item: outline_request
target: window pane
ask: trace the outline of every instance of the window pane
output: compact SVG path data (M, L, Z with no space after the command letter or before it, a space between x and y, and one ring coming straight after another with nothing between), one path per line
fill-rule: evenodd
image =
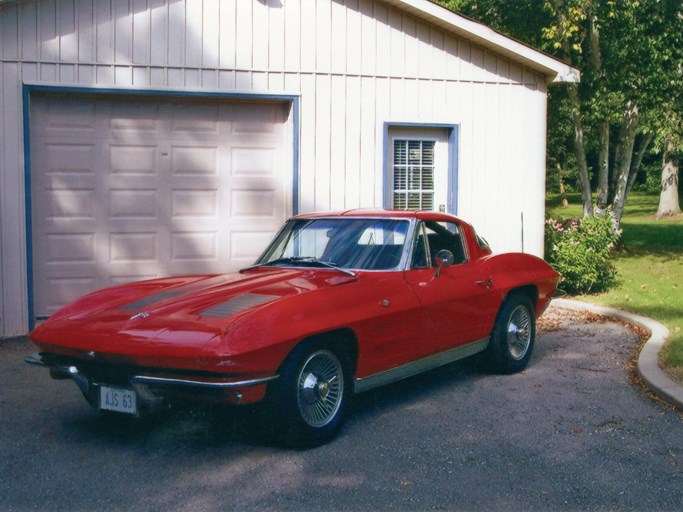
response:
M433 166L434 162L434 142L424 142L423 145L422 164L426 166Z
M393 208L398 209L433 209L434 203L434 141L408 140L394 140L393 192Z
M422 196L422 200L421 209L430 210L432 210L434 206L433 195L433 193L423 193Z
M421 163L422 145L421 141L408 141L408 163L418 165Z
M407 160L406 156L407 152L406 150L407 146L407 141L395 141L394 152L394 166L400 165L404 165L403 166L407 164Z
M404 168L394 168L394 190L398 191L402 191L407 189L407 170Z
M422 172L422 181L421 188L427 191L434 190L434 168L425 168Z

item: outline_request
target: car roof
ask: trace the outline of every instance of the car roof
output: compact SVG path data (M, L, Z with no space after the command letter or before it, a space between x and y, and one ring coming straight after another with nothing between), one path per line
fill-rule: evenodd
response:
M370 217L385 218L399 218L429 220L456 221L462 223L461 219L449 214L426 210L410 210L406 211L402 210L370 209L353 209L349 210L328 212L318 212L296 215L294 219L310 219L323 218L346 217L353 217L366 218Z

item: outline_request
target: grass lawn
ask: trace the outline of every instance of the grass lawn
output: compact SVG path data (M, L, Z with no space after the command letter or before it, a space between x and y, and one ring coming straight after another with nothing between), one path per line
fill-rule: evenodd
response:
M658 320L670 329L670 339L660 355L660 362L677 381L683 382L683 217L658 221L654 219L659 199L659 195L634 192L629 196L621 223L623 248L614 253L614 263L618 270L617 286L604 293L574 297L586 301L631 311ZM583 215L580 194L569 194L570 207L562 208L559 194L549 194L546 199L546 210L551 217L564 219Z

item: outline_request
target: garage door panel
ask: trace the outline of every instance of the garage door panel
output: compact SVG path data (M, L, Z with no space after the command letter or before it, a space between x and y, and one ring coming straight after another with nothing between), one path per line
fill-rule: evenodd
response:
M231 218L251 219L255 217L266 217L270 218L281 217L281 207L276 189L258 189L255 187L251 189L237 190L231 190L230 213Z
M159 236L157 232L153 232L141 233L138 232L134 233L110 233L109 240L109 262L114 263L153 262L155 263L159 261Z
M74 98L69 98L63 97L56 101L47 102L46 106L37 113L34 124L38 129L37 133L63 132L64 130L81 132L82 135L88 132L95 132L97 127L95 102Z
M109 215L110 219L123 220L156 220L158 216L157 212L158 190L154 189L141 188L141 189L130 188L128 189L114 189L109 191Z
M283 125L286 115L284 106L275 107L268 105L250 105L243 108L236 107L233 112L231 128L232 133L236 135L246 134L275 135L282 139L282 135L278 132L283 129Z
M220 128L219 105L188 105L182 104L173 106L171 117L171 131L176 134L180 133L184 135L194 133L205 135L208 134L219 134Z
M275 148L236 147L232 149L231 170L232 176L276 176L276 152Z
M44 248L47 258L51 265L76 264L95 264L96 259L95 254L95 233L48 233L45 238L45 244Z
M219 194L217 189L173 189L171 192L171 215L173 219L193 219L210 218L215 219L218 215L219 208L218 203Z
M176 232L172 233L171 242L171 261L175 263L184 262L200 262L198 261L212 262L218 260L218 233L214 231L201 232L195 231L193 232Z
M31 104L31 165L35 312L38 317L52 314L60 305L96 288L130 281L186 273L226 272L252 264L291 211L291 167L283 169L283 162L291 162L287 125L289 108L273 103L256 104L231 101L207 101L124 98L76 98L35 96Z
M134 174L157 175L159 168L157 157L159 152L157 145L134 145L111 145L109 151L110 155L109 162L109 172L113 174Z
M75 144L53 140L49 140L45 145L45 168L48 175L76 174L94 176L94 171L96 159L96 146L93 144Z
M195 146L173 146L171 149L171 173L174 175L195 175L218 176L218 167L217 163L218 148L214 146L205 147Z
M66 220L74 221L94 219L96 215L96 206L97 202L94 189L45 189L43 195L46 202L42 205L44 214L43 219L47 221Z
M108 113L102 113L102 117L109 118L110 134L115 137L122 135L118 132L123 132L124 135L130 133L144 134L148 136L161 130L161 122L159 118L159 106L154 104L142 104L138 102L129 103L121 102L112 109L110 104L103 104L102 108L107 108Z

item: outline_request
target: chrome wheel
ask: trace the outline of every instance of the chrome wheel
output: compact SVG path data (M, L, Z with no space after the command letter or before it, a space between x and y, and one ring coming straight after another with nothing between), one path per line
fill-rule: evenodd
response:
M524 358L530 346L532 337L531 326L531 318L528 310L525 306L520 304L515 307L509 317L507 328L507 343L510 354L514 359L519 360Z
M519 291L513 291L506 297L498 313L487 349L487 359L489 368L497 373L509 374L521 371L529 364L535 341L535 322L533 302L528 295Z
M318 428L327 425L334 419L342 404L344 389L344 376L342 366L336 355L328 350L319 350L309 355L302 366L297 381L297 393L298 407L302 418L309 426Z

